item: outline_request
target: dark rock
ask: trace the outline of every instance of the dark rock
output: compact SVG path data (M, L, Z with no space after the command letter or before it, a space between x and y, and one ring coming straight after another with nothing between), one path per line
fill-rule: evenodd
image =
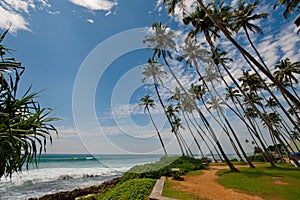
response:
M102 183L102 184L89 187L80 189L75 189L71 191L65 191L46 195L39 198L31 198L28 200L73 200L77 197L84 196L90 194L95 194L100 193L107 189L112 188L120 181L121 177L118 177Z

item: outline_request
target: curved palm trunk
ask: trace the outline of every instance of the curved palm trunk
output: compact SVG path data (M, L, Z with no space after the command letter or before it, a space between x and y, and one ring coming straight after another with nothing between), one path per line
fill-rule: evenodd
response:
M242 26L245 32L247 38L251 46L254 50L256 54L259 58L263 65L264 65L265 69L271 73L264 61L261 56L257 49L253 43L251 39L246 26L244 25Z
M227 118L222 111L223 110L219 110L219 114L220 112L222 116L230 130L235 140L241 151L243 155L250 167L251 168L255 168L255 167L249 159L245 152L243 147L240 142L233 128L229 122ZM216 94L220 97L222 101L226 103L223 99L218 93L213 83L211 81L211 84ZM237 114L236 112L235 114ZM230 109L230 106L229 107Z
M210 147L209 146L207 142L199 131L194 123L193 123L188 114L187 113L187 117L190 122L194 128L197 132L199 136L200 136L203 141L208 149L215 163L216 162L217 164L217 161L213 153L212 152Z
M159 99L159 101L163 108L164 111L164 115L165 114L172 129L172 132L174 132L176 138L182 154L183 156L185 155L183 149L182 145L179 139L177 132L175 131L175 127L173 125L171 120L169 116L166 112L166 108L162 100L158 90L157 84L157 80L155 75L153 73L153 75L155 90Z
M146 107L147 110L151 121L153 125L154 126L159 138L161 144L163 148L165 155L166 156L168 156L167 153L165 146L162 139L159 131L153 119L150 111L148 107Z
M187 119L186 115L184 111L182 111L182 113L188 128L191 135L192 135L193 139L197 146L201 154L202 158L204 158L205 157L201 148L192 130L191 129L191 128Z
M230 78L238 88L246 99L247 97L247 96L245 92L239 85L236 80L230 72L222 61L214 50L214 45L211 40L207 31L205 32L204 33L206 38L210 46L213 53L218 60L221 64L226 72L229 76ZM250 103L251 105L262 118L263 120L264 118L264 117L254 103L250 100ZM271 163L272 166L275 165L272 160L273 159L269 159ZM249 60L243 55L247 61ZM197 0L198 2L200 1L198 0ZM204 11L207 12L207 11L208 10Z
M221 162L225 162L224 161L218 150L218 149L214 143L214 141L212 141L212 139L208 136L207 135L204 130L203 130L201 126L196 119L196 118L193 113L192 111L191 115L192 114L194 120L197 125L197 126L207 138L213 147L215 149L216 153L221 161ZM197 128L196 129L197 131L202 138L202 136L200 132L199 132ZM210 149L209 146L210 145L207 145L209 149ZM205 141L204 137L203 140ZM218 161L216 160L215 160L216 162Z
M201 9L207 14L210 19L223 33L230 42L245 56L263 73L276 85L281 92L281 93L286 95L295 105L299 110L300 108L300 101L285 88L281 83L277 81L271 73L267 70L247 51L241 46L240 46L238 42L233 39L230 33L226 28L226 27L221 24L218 19L213 16L207 9L203 3L202 0L197 0Z
M300 133L300 129L292 118L289 114L285 108L281 103L277 97L270 89L267 84L263 81L262 82L262 84L264 87L276 102L281 109L289 120L296 128ZM263 80L261 76L258 71L254 68L250 61L246 58L245 58L248 64L252 67L254 71L258 76L262 81Z
M222 111L220 111L226 123L231 131L233 136L239 147L243 155L250 167L251 168L255 168L255 167L249 159L244 150L244 149L241 144L235 132L226 117Z
M295 95L299 100L300 98L297 92L291 79L290 77L289 80L291 83L291 88L293 91Z
M179 135L178 133L180 139L181 139L183 145L185 149L187 155L189 155L190 154L193 158L194 156L191 150L185 140L180 132L179 131Z
M235 167L234 166L230 161L224 151L221 145L217 139L217 138L213 132L213 131L208 122L205 118L203 114L200 110L196 104L191 98L176 76L168 63L168 62L166 59L166 55L163 55L163 58L166 64L166 65L170 72L172 76L173 76L177 83L187 96L189 99L193 104L201 118L202 119L203 119L206 125L213 137L224 159L226 163L230 169L232 171L239 172L239 170Z

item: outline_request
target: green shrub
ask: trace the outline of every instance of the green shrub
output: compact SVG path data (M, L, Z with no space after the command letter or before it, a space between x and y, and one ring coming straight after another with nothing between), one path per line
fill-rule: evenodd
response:
M254 155L247 157L251 160L249 161L256 162L266 162L265 158L267 158L267 154L265 153L257 153L259 154L254 154ZM273 160L273 161L277 161L279 159L275 159L274 155L273 154L269 154L269 158Z
M205 167L202 163L202 161L198 159L190 157L182 156L184 157L178 157L172 156L174 157L162 157L158 162L142 165L136 166L132 168L127 172L124 175L121 181L122 182L129 179L140 178L147 178L158 179L162 176L172 176L173 174L171 170L173 168L179 168L180 170L178 176L182 175L187 173L187 172L195 170L204 169Z
M260 154L254 154L256 155L249 156L249 160L253 162L265 162L265 159L262 153L258 153Z
M128 180L122 183L117 184L115 187L103 193L93 196L84 199L87 200L108 200L106 199L113 200L129 200L146 199L146 198L151 192L153 187L154 187L156 180L147 178L143 179L136 179Z
M238 162L238 159L236 158L234 158L229 161L233 162Z

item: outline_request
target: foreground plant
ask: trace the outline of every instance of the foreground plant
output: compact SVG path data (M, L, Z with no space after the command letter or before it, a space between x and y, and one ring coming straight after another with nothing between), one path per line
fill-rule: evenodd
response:
M8 32L8 29L0 36L0 54L1 58L0 63L0 178L3 176L12 176L13 173L21 171L24 163L28 169L30 164L34 164L37 166L39 156L43 150L46 151L46 145L48 141L52 144L52 138L51 133L53 132L57 134L57 130L51 123L59 119L50 117L51 109L42 108L37 100L36 100L38 93L30 93L30 87L20 99L17 92L20 78L25 69L20 62L16 62L14 58L8 58L4 55L11 52L1 44L2 42Z

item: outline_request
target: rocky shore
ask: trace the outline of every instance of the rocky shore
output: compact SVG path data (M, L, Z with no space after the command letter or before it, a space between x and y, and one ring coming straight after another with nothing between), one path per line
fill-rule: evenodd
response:
M41 197L37 198L31 198L28 200L74 200L78 197L87 196L85 195L94 194L100 193L107 189L112 188L120 181L121 177L116 177L118 178L114 178L108 181L103 182L102 184L89 187L80 189L75 189L71 191L65 191L59 192L52 194L45 195Z

